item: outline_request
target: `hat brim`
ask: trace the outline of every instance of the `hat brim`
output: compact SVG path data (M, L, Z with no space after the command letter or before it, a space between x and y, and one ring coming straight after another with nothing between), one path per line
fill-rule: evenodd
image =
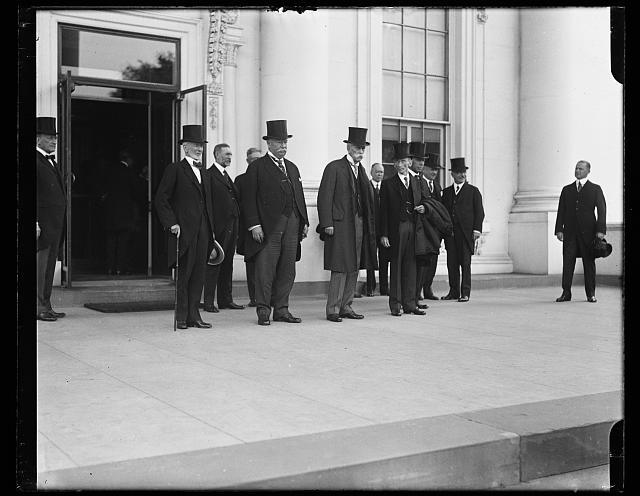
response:
M203 140L185 139L181 139L177 142L180 144L184 144L182 143L188 142L200 144L208 143L208 141L207 140Z
M287 137L286 138L282 137L270 136L263 136L262 139L266 141L267 140L271 139L274 140L281 140L285 139L292 138L292 135L287 135Z
M465 166L464 168L451 168L447 170L449 170L453 172L462 172L467 170L470 168Z
M224 251L219 243L215 239L213 242L214 245L208 259L207 264L213 266L221 264L225 260L225 255ZM214 251L217 253L212 257Z
M351 141L347 140L343 140L343 143L352 144L358 146L370 146L370 143L365 141L364 143L358 143Z

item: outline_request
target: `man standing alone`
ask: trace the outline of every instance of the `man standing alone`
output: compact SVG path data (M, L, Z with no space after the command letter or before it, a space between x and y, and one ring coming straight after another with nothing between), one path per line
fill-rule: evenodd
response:
M597 301L595 294L596 280L595 259L591 250L594 238L603 239L606 232L606 203L601 187L587 179L591 167L589 162L581 160L576 163L574 174L577 180L563 188L560 196L555 227L556 236L563 244L563 255L562 294L556 301L563 302L571 300L571 286L577 257L581 257L584 271L584 284L587 301L593 303Z
M330 162L325 168L319 188L317 205L319 217L319 229L324 245L324 269L331 271L326 308L326 319L335 322L340 322L343 318L354 319L362 319L364 315L356 313L352 308L359 268L375 269L375 224L372 197L367 175L361 164L365 149L369 144L366 140L367 129L350 127L348 139L343 141L347 144L347 154L340 159Z

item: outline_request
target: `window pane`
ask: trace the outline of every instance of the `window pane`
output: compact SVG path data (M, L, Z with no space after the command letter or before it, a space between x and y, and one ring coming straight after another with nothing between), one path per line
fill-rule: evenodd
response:
M413 72L424 74L425 70L425 31L411 28L404 28L403 47L403 70Z
M404 74L403 81L403 111L402 115L406 117L419 118L425 118L425 80L424 76L418 76L410 74Z
M446 74L446 66L445 35L440 33L428 32L427 49L427 74L445 76Z
M396 125L383 124L382 133L383 140L388 140L396 142L400 141L399 140L399 132L400 126Z
M427 77L427 118L435 120L446 120L445 110L446 112L446 79Z
M384 115L395 116L401 116L401 77L400 73L395 73L387 71L383 71L383 108L382 110Z
M425 27L425 8L403 8L403 24L409 26L413 26L423 28Z
M402 12L401 8L390 8L386 7L388 8L383 8L383 22L391 22L401 24L402 20Z
M446 31L446 13L445 9L433 9L429 8L426 13L427 23L427 29L433 29L442 31Z
M61 71L65 73L70 70L72 75L124 81L139 81L166 84L176 84L174 69L177 51L177 41L158 40L68 28L62 27L61 32L62 37L61 54Z
M101 100L110 100L121 101L125 100L133 102L135 101L146 104L148 91L144 91L129 89L91 86L83 85L76 85L72 94L72 98L79 98Z
M387 24L383 24L383 57L382 62L384 70L385 69L401 70L402 53L401 34L401 28L397 26Z
M441 134L441 130L429 128L424 128L424 138L427 145L427 153L430 155L438 155L439 157L440 152Z
M422 127L412 126L411 129L411 142L422 142L423 135L422 132Z

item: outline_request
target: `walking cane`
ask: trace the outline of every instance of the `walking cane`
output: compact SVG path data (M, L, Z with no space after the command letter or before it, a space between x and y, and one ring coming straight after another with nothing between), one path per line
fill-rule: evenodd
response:
M180 231L176 235L176 255L175 278L175 282L174 305L174 310L173 329L176 333L177 319L177 311L178 289L178 281L179 259L179 237Z

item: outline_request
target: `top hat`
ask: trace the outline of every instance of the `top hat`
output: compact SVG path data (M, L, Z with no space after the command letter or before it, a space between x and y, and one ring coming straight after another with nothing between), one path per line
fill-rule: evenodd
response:
M36 117L36 134L57 135L56 128L56 119L53 117Z
M606 242L606 239L602 238L602 239L595 238L592 245L592 254L594 258L603 258L607 257L611 254L612 250L612 245Z
M369 146L370 144L366 139L367 129L365 128L353 127L349 127L349 134L347 139L342 142L352 144L358 146Z
M428 154L427 158L424 165L432 169L439 169L443 167L439 164L439 163L437 154Z
M205 138L203 127L202 125L183 125L183 134L182 139L179 140L179 145L185 142L200 143L207 143L207 140Z
M426 159L428 155L426 152L426 144L421 142L410 142L410 151L413 157L421 159Z
M459 158L450 158L451 166L450 170L453 172L464 172L465 170L469 168L465 166L465 159L466 158L463 157Z
M213 247L211 251L208 259L207 264L213 266L221 264L225 258L225 254L220 244L214 239L213 242Z
M400 160L404 158L412 158L412 154L410 150L410 144L406 142L401 142L399 143L393 143L394 150L394 154L393 159L395 161Z
M287 134L287 120L274 120L272 121L266 121L267 129L267 134L261 139L266 140L270 139L279 140L285 140L293 136Z

